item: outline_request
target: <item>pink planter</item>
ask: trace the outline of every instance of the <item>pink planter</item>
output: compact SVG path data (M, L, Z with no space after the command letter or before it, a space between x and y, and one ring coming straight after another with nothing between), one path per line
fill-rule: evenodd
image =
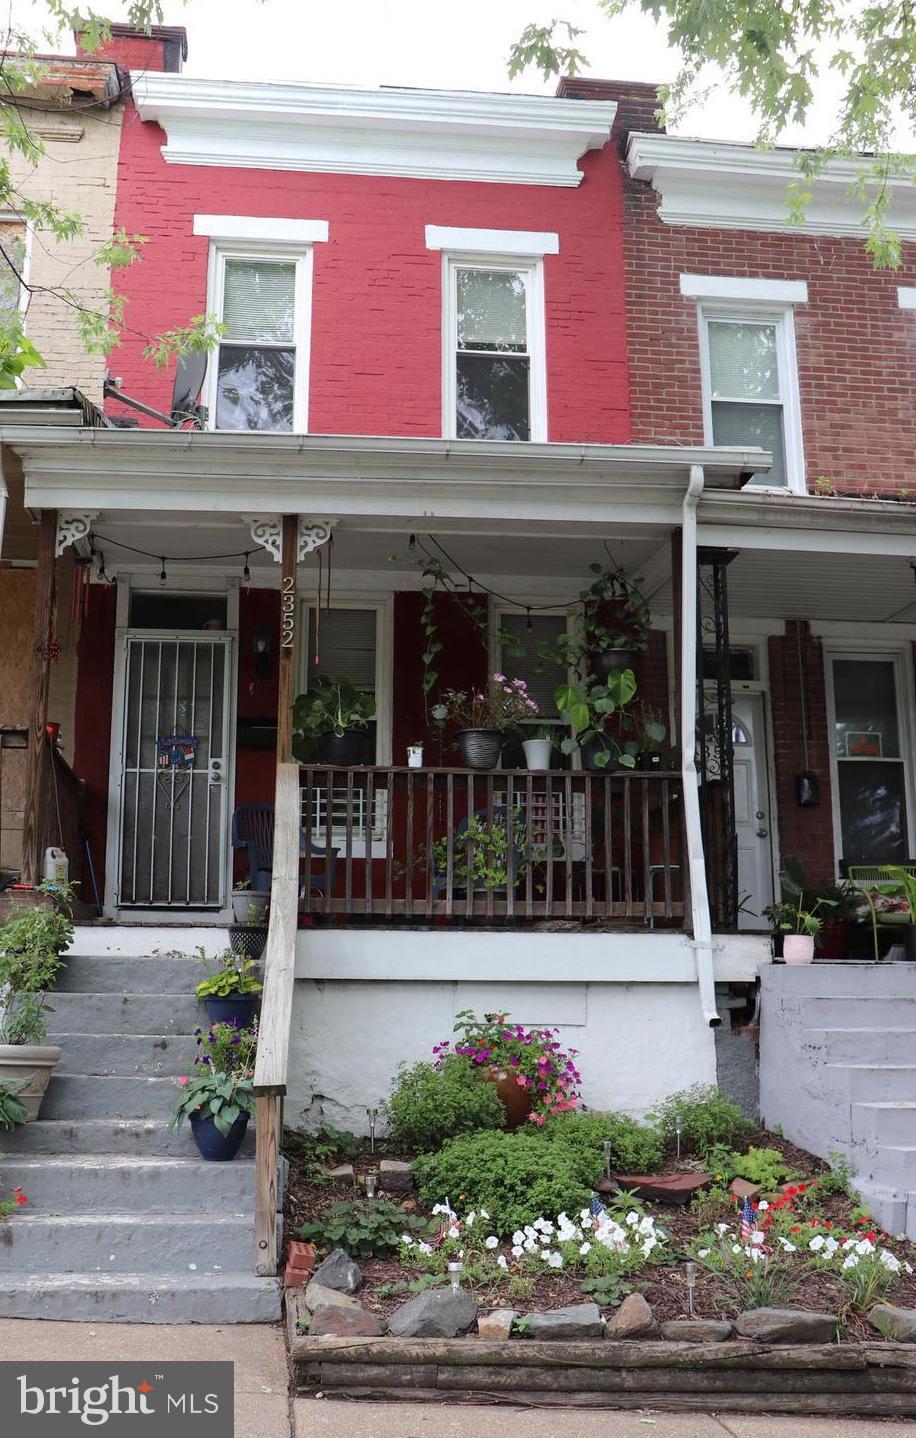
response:
M795 965L806 965L812 962L814 955L814 937L809 935L785 935L783 941L783 957L786 964Z

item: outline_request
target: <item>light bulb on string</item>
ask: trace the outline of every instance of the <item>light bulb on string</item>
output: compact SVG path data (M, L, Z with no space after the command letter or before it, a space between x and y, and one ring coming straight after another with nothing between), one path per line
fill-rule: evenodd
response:
M243 572L243 583L246 590L250 589L251 579L251 574L249 564L250 552L245 552L245 562Z
M163 555L160 560L161 564L161 568L159 578L160 585L164 586L167 582L167 575L165 566L166 562Z
M526 630L528 633L532 632L533 625L532 620L531 608L529 605L526 609Z

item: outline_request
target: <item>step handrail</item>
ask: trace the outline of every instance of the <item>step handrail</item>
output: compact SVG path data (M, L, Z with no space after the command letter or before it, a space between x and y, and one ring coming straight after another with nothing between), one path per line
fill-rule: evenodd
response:
M278 1249L278 1176L283 1096L286 1092L292 1004L294 987L298 906L300 835L300 804L299 765L281 762L277 769L269 927L264 959L264 982L254 1080L256 1153L255 1160L255 1271L259 1276L277 1273Z

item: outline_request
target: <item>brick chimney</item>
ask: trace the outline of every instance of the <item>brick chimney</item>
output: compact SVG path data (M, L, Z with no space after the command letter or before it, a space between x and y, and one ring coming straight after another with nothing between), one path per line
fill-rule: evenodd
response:
M164 71L178 73L187 57L187 32L184 26L152 26L149 31L114 22L110 26L110 39L93 52L86 50L82 32L75 32L77 56L113 61L124 70Z
M563 76L559 81L556 93L559 97L574 99L616 101L619 107L614 133L624 145L631 131L664 131L655 116L658 105L658 88L655 84L632 81L621 81Z

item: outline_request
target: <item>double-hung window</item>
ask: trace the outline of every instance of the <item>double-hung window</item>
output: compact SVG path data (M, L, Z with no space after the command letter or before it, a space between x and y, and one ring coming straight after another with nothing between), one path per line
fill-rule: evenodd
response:
M454 433L457 438L521 441L533 439L532 369L536 359L533 345L535 290L534 268L509 265L495 267L455 262L451 267L453 330L453 361Z
M304 269L310 263L308 254L296 258L223 253L219 254L219 316L223 329L216 357L215 391L211 411L214 428L247 431L290 431L304 429L304 389L307 366L305 320L306 288Z

